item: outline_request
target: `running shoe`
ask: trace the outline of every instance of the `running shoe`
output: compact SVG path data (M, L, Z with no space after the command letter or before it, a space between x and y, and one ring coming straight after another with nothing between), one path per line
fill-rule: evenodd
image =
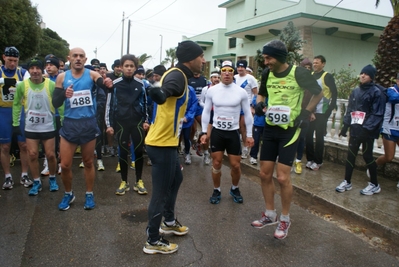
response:
M288 234L288 230L292 222L280 221L275 231L274 236L277 239L282 239L286 238Z
M294 172L297 174L301 174L302 172L302 168L301 161L295 161L294 166Z
M100 171L104 171L105 169L105 167L104 167L102 159L98 159L97 162L97 170Z
M234 202L239 203L243 203L243 197L241 196L239 188L237 186L237 188L233 190L231 187L230 194L233 198Z
M250 157L250 164L253 165L257 165L257 159L256 159L252 157Z
M78 145L75 151L76 154L81 154L81 147L79 146Z
M69 209L70 208L70 204L74 202L75 198L74 193L73 195L73 191L71 194L65 193L63 198L61 202L58 206L59 210L65 211Z
M160 228L160 233L165 234L169 234L173 233L175 235L181 236L187 234L189 230L190 229L186 226L181 225L177 220L178 219L175 219L175 223L171 226L168 226L165 222L165 221L162 222Z
M132 161L130 167L130 168L134 170L135 168L135 161Z
M6 180L5 181L2 187L3 190L10 189L12 189L14 184L12 177L8 177L4 179Z
M94 201L94 195L90 193L86 193L85 196L85 201L84 208L85 210L89 210L94 209L95 205L96 205Z
M242 150L241 158L244 159L248 158L247 157L249 152L248 147L244 147Z
M157 242L153 244L149 242L149 240L148 239L143 249L144 253L149 254L170 254L176 252L178 249L178 245L174 243L172 243L162 238L164 237L160 237L160 238Z
M185 155L185 163L186 165L190 165L191 163L191 157L190 153L189 153Z
M309 168L314 171L315 171L319 170L322 165L323 164L318 164L315 162L313 162Z
M129 182L128 184L127 182L122 180L120 185L118 189L116 190L115 194L118 195L124 195L125 193L126 192L130 190Z
M206 151L204 154L204 161L205 165L209 165L211 161L210 155L209 152Z
M311 165L315 162L311 161L307 161L306 165L307 166L305 167L310 169Z
M42 189L42 185L40 181L34 181L33 184L32 188L30 189L28 194L30 195L28 196L34 196L38 195L38 194Z
M252 226L256 228L260 229L266 226L273 225L278 223L277 218L277 214L276 217L274 219L267 216L263 211L262 213L262 217L259 219L252 222L251 225Z
M28 175L23 175L25 176L22 176L20 180L20 184L25 185L23 186L27 188L33 185L33 181L30 179Z
M345 180L343 180L336 188L335 190L338 192L343 192L348 191L352 189L352 187L351 183L349 183Z
M54 192L59 190L59 186L58 185L55 177L51 177L50 179L49 177L49 188L50 192Z
M152 166L152 163L150 158L148 158L147 162L147 166Z
M371 195L376 194L381 192L381 188L380 185L374 185L373 183L369 182L367 187L361 190L360 193L363 195Z
M84 168L84 164L82 160L80 164L79 163L79 168Z
M212 196L211 196L209 201L210 201L211 204L219 204L221 199L221 193L218 189L214 189L213 192Z
M133 188L135 192L136 191L139 194L146 194L148 193L145 187L144 188L144 184L142 180L141 179L137 182L136 182Z
M203 156L202 149L201 148L201 144L197 142L196 145L196 149L195 150L197 155L199 156Z

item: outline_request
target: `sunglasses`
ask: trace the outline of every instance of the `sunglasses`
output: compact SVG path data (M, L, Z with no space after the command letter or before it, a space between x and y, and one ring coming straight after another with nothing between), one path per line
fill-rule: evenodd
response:
M223 68L222 67L221 72L226 72L233 73L234 71L234 69L230 68Z

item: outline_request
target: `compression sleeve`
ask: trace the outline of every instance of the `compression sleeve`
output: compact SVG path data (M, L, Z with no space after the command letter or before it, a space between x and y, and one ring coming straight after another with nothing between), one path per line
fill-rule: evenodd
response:
M66 98L65 94L65 90L62 88L60 88L56 87L53 94L52 103L55 108L58 108L62 106L63 105Z

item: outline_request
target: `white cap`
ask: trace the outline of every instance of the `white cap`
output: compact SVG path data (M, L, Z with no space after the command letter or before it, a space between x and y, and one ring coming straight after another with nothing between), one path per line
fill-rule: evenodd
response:
M222 67L221 65L222 69L224 67L229 67L233 68L233 66L232 61L228 60L226 60L222 62Z

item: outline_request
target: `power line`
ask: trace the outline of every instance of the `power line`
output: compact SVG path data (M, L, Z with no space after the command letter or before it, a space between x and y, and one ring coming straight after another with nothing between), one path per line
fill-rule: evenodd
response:
M120 22L116 29L114 31L111 35L98 49L101 49L111 38L119 28L122 22Z
M147 20L152 18L164 11L176 2L178 1L176 0L170 4L166 7L157 13L152 16L149 17L145 19L140 20L142 21Z
M138 9L128 16L125 18L127 19L131 16L137 12L150 2L153 0L150 0L148 1Z
M342 2L344 1L342 0L339 1L339 2L328 11L322 16L309 26L312 26L316 23L322 18L324 17L334 9Z

